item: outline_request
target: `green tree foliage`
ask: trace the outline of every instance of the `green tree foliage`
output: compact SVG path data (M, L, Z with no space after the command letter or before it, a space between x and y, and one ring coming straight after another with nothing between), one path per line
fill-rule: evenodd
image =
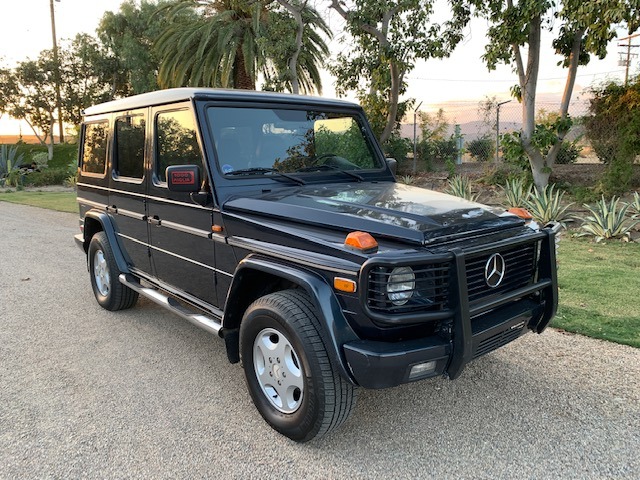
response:
M106 12L103 16L97 29L98 38L106 50L106 61L100 67L107 71L111 82L111 96L116 97L142 93L158 89L157 75L160 68L160 60L154 49L154 44L170 21L165 15L156 14L159 8L176 3L170 1L162 0L158 2L150 0L143 0L139 2L132 0L126 0L121 4L118 12ZM177 21L189 21L188 12L182 12ZM186 55L185 51L178 53Z
M270 17L263 36L259 40L264 56L268 60L265 65L265 89L279 91L287 90L295 94L302 92L310 93L316 91L321 92L322 85L319 69L329 55L329 50L323 37L331 38L332 34L328 26L316 10L308 5L308 0L276 0L270 7Z
M418 158L425 160L427 168L431 169L434 162L439 163L454 162L458 153L455 137L448 133L450 125L444 115L444 111L441 109L433 115L425 112L420 112L420 125L421 135L417 145Z
M383 144L390 138L399 119L401 110L399 98L406 88L405 77L414 67L418 59L441 58L448 56L463 37L462 30L468 22L471 12L468 2L449 0L451 18L441 23L432 22L435 0L332 0L331 6L346 22L346 32L350 35L344 40L350 44L349 53L338 54L337 62L332 66L332 73L337 77L336 84L338 94L350 90L355 91L362 103L379 103L383 98L387 105L384 127L379 135L379 140Z
M42 145L47 145L49 160L53 155L53 128L56 121L55 68L56 64L51 50L43 50L37 60L28 60L21 62L13 69L3 69L0 73L0 88L2 92L0 104L3 112L16 119L25 121L30 127Z
M164 9L171 21L157 41L157 51L162 61L159 76L161 86L200 85L249 89L255 89L257 74L262 72L268 89L286 89L310 92L321 89L319 67L329 52L321 34L329 35L330 31L318 13L305 3L244 0L181 0L173 7ZM185 13L193 14L195 19L181 22L177 16ZM299 12L302 28L294 17L292 11Z
M81 123L83 110L94 104L113 99L108 69L109 61L97 39L86 34L79 34L68 44L59 50L63 112L64 121L77 126Z
M493 69L500 63L514 65L519 80L512 92L522 104L523 128L519 140L530 164L536 186L541 190L545 188L564 139L571 125L568 115L568 109L574 86L578 66L587 64L592 54L604 59L608 42L615 36L616 27L626 25L630 33L638 29L640 20L640 2L636 0L595 0L587 2L580 0L491 0L487 2L469 2L482 6L483 15L491 22L484 59L489 69ZM555 124L556 130L542 133L536 126L535 107L541 48L541 39L543 29L554 33L553 47L556 53L562 56L561 64L567 68L567 80L559 110L561 119ZM546 154L540 144L540 135L548 133L553 140Z
M632 166L635 159L640 153L640 77L635 77L627 87L613 82L602 86L593 88L590 103L590 115L585 120L586 133L593 147L600 160L607 164L607 169L603 178L601 188L608 195L616 194L621 195L629 189L632 175Z

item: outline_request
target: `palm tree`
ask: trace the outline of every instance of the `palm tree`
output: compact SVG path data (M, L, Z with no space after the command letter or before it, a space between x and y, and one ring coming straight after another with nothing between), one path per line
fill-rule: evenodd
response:
M298 84L307 93L321 89L319 66L328 54L328 48L319 32L330 35L329 29L317 13L305 5L301 8L303 19L308 22L303 30L302 41L294 62L289 61L292 53L285 39L295 37L298 26L295 19L282 8L275 8L273 2L263 2L252 0L179 0L174 6L161 9L160 14L165 13L173 20L157 40L156 49L161 59L159 82L162 87L184 86L208 86L232 88L255 89L258 72L263 75L268 86L278 90L287 89L295 91ZM199 12L199 20L187 23L178 21L185 8ZM292 64L296 68L293 74L290 70Z

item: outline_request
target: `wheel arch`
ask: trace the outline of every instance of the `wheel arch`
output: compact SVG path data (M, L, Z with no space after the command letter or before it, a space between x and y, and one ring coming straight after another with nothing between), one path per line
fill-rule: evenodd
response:
M294 266L283 264L262 256L252 255L239 262L227 297L222 330L229 360L233 363L239 362L239 329L244 313L250 304L258 298L269 293L292 288L302 289L308 294L315 307L322 329L321 333L329 355L343 377L355 385L342 350L342 345L347 342L357 340L357 336L343 315L342 309L330 285L321 277L313 272ZM246 292L253 292L248 296Z
M89 245L93 236L97 233L101 231L105 233L113 251L117 266L121 273L129 273L128 265L120 247L114 226L109 215L103 212L99 212L91 209L84 217L84 238L83 247L86 253L89 249Z

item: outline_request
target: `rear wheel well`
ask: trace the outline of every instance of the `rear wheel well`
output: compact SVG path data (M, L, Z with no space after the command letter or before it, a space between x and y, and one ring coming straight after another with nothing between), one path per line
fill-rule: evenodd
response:
M85 217L84 222L84 241L83 245L85 252L88 252L89 245L94 235L99 232L104 230L103 226L97 219L89 217Z

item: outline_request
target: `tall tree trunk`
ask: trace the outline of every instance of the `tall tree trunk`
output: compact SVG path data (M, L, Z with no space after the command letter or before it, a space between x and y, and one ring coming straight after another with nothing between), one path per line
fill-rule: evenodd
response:
M391 86L389 94L389 109L386 122L384 129L379 138L379 143L384 144L390 137L394 128L398 111L398 107L400 87L402 82L401 78L402 74L397 63L393 61L389 61L390 66Z
M299 81L297 68L298 60L302 48L303 40L304 23L302 17L302 11L306 5L306 1L296 8L289 1L283 0L277 0L279 4L288 10L295 19L297 27L295 43L296 48L288 62L288 67L291 84L291 92L294 94L299 94Z
M239 47L236 53L235 63L233 69L233 74L234 88L237 89L256 90L255 79L248 73L244 55L242 51L242 47Z

